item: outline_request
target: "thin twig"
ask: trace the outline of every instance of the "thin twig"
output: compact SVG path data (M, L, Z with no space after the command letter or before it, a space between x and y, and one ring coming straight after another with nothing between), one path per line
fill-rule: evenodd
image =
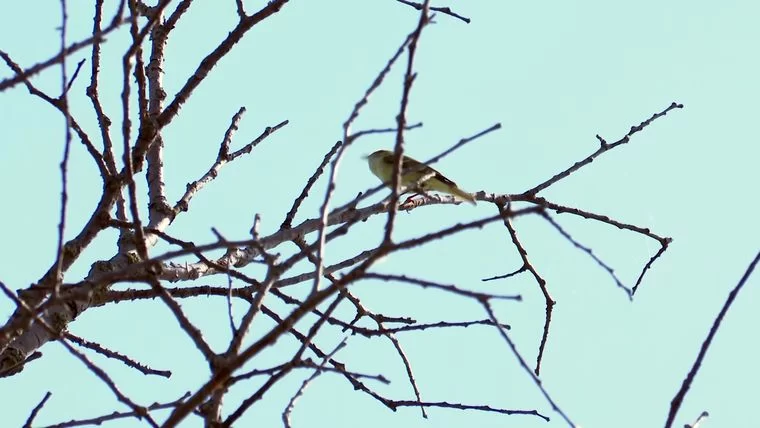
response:
M167 370L156 370L139 363L127 356L117 352L108 349L97 343L89 341L68 332L64 332L63 336L80 346L87 348L107 357L120 361L126 365L137 370L146 375L155 375L167 378L171 377L172 372Z
M34 408L27 419L24 425L24 428L31 428L34 420L37 415L51 396L52 396L52 393L48 391L41 400Z
M454 12L448 7L429 7L430 10L454 17L468 24L471 22L470 18L465 17L458 14ZM396 0L399 2L412 7L417 10L421 10L424 6L422 4L413 2L408 0Z
M181 198L177 201L172 209L175 215L181 212L188 210L190 202L194 196L210 182L215 179L223 166L233 161L242 155L251 153L253 148L273 134L288 124L289 120L284 120L272 127L266 127L264 131L255 139L238 150L229 154L229 144L232 137L237 129L242 116L245 112L245 108L241 107L233 117L230 125L225 133L217 158L207 172L197 180L187 185L186 191Z
M543 217L566 239L576 247L587 254L612 277L618 287L624 291L629 299L632 300L632 291L622 283L622 282L611 267L594 254L593 250L589 247L582 245L576 240L555 221L552 217L545 213L543 213Z
M709 413L707 411L703 411L692 424L686 424L684 428L699 428L699 427L703 421L704 421L709 417Z
M551 397L548 392L543 386L541 381L535 373L531 371L526 362L505 330L499 326L500 324L493 311L490 304L487 300L483 300L482 303L489 317L496 326L497 330L508 345L524 370L531 378L547 401L552 407L568 424L571 428L575 428L576 426L555 402Z
M68 96L67 57L64 55L61 60L61 95L58 100L60 102L65 124L63 157L59 166L60 170L61 182L60 211L58 229L58 240L56 250L56 260L55 264L56 278L53 290L53 299L57 298L60 291L60 285L63 280L62 269L62 265L64 246L64 237L66 221L66 214L68 198L68 162L70 153L71 139L71 116L69 111ZM66 0L60 0L62 17L60 30L61 32L61 52L65 52L66 42L66 35L68 18Z
M101 104L98 89L98 79L100 71L100 59L101 39L93 41L91 56L91 80L86 92L87 95L90 99L96 114L103 144L103 156L108 173L112 176L117 174L113 144L110 134L110 130L111 120L105 113ZM104 0L96 0L95 5L95 14L93 20L93 34L97 34L101 32L102 13Z
M642 270L634 286L631 290L631 294L634 295L638 289L639 285L641 284L645 274L651 267L656 260L666 251L670 242L673 240L669 238L661 246L657 253L655 253L645 265Z
M342 374L349 373L352 377L374 380L387 385L392 383L382 375L376 375L353 372L349 372L343 369L332 367L327 367L316 363L309 359L297 361L293 366L294 368L315 369L319 368L321 371ZM293 363L289 362L265 369L256 369L235 376L230 379L230 385L258 376L270 376L288 368ZM326 354L319 357L324 358Z
M343 143L338 140L332 147L324 157L322 161L310 178L307 181L307 182L299 196L295 199L291 208L287 214L280 228L286 229L290 228L297 212L301 205L308 195L310 190L324 171L324 168L336 153Z
M522 295L498 295L467 290L454 285L442 284L431 281L409 277L405 275L383 274L369 272L365 274L364 279L375 279L387 281L397 281L417 285L426 288L432 288L442 290L454 294L471 298L478 300L487 299L507 300L522 301Z
M232 335L237 335L237 329L235 325L233 308L232 297L233 284L231 275L227 275L228 282L227 297L226 295L227 301L228 317L230 329Z
M529 415L536 416L548 422L550 421L550 418L540 413L536 410L529 410L509 409L497 408L486 405L468 405L459 403L439 402L423 402L419 403L415 401L407 400L401 400L397 401L392 401L392 407L406 407L419 405L421 404L427 407L433 407L453 409L464 410L473 410L510 415Z
M379 134L396 133L398 128L394 127L392 128L376 128L359 131L350 135L348 141L352 142L361 137L369 135ZM419 122L411 125L406 125L404 129L406 131L413 130L419 128L423 126L423 122Z
M73 84L78 76L81 69L85 62L84 58L78 62L74 72L72 76L69 80L68 83L65 88L64 92L67 93L70 91Z

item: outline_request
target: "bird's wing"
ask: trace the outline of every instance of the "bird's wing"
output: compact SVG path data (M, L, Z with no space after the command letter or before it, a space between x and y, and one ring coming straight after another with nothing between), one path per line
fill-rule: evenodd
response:
M401 166L402 170L411 171L422 172L426 169L432 170L434 174L432 178L437 179L447 185L457 187L456 183L446 177L435 169L405 155ZM383 157L382 161L387 164L392 166L394 163L394 154L391 153Z

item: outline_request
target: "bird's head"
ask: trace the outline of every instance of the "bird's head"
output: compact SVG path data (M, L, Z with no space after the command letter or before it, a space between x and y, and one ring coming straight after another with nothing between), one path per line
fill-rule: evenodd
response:
M384 150L378 150L368 155L364 155L364 159L366 159L370 161L377 159L381 159L383 157L388 155L392 155L393 153L392 151Z

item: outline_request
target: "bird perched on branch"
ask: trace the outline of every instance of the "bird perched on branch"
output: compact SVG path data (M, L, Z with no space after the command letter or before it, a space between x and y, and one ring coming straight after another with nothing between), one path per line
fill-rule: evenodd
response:
M461 189L452 181L433 168L407 156L403 156L401 167L401 177L400 190L402 194L411 191L421 195L428 191L435 191L451 195L459 199L475 204L475 197ZM394 164L394 152L386 150L378 150L367 157L370 169L383 183L390 187L392 183L392 179Z

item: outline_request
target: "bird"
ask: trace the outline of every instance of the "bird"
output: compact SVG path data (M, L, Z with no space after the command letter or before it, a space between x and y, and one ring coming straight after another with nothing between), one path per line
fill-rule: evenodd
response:
M471 194L460 189L455 183L433 168L407 156L403 156L401 166L402 174L400 186L401 192L414 191L418 194L428 191L435 191L451 195L474 205L476 200ZM387 150L378 150L366 157L371 171L376 176L387 186L391 187L394 164L394 152Z

